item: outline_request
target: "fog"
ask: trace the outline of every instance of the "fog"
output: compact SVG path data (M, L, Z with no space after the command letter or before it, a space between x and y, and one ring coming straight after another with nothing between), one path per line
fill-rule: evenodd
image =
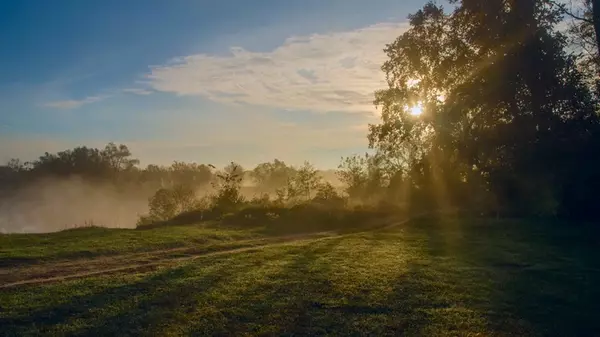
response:
M77 178L41 181L18 190L0 200L0 233L38 233L51 232L86 226L98 226L116 228L134 228L139 215L147 212L147 202L149 194L145 193L120 192L113 185L101 185L89 183Z
M140 215L147 214L148 210L148 199L155 193L155 188L143 188L138 185L119 188L112 184L93 183L76 177L47 179L24 184L23 188L4 191L4 195L0 195L0 233L46 233L81 227L92 226L114 228L134 228ZM250 179L244 179L240 192L247 200L262 194L261 189L273 190L282 186L263 186L259 187ZM321 171L320 175L322 179L335 185L340 185L333 171ZM196 191L198 198L203 198L216 192L209 183L208 184ZM273 198L275 193L269 193Z

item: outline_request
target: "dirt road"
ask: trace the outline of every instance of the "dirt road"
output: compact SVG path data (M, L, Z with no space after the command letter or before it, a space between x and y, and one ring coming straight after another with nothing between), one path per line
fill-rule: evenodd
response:
M294 244L304 241L311 242L343 237L372 231L390 229L406 223L412 219L393 221L388 225L359 232L340 234L333 232L323 232L311 234L284 236L253 240L238 241L216 246L192 247L184 247L118 255L93 258L81 258L64 261L57 261L17 267L0 268L0 289L14 287L64 281L67 280L127 272L150 272L162 268L169 268L189 261L207 257L256 251L269 247Z

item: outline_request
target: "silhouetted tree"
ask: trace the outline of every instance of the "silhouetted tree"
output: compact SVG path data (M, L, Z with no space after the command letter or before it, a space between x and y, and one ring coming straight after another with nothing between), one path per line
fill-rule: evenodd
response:
M273 193L278 189L286 186L287 182L296 172L294 168L286 165L285 162L276 159L272 162L258 164L250 173L250 176L258 187L260 192L267 193Z
M528 0L509 1L499 0L481 1L452 1L457 7L451 14L446 14L441 6L431 3L409 17L411 28L385 49L389 59L382 67L390 88L377 92L375 103L382 108L381 123L370 126L369 144L385 157L403 160L413 194L439 206L468 202L463 191L479 191L479 198L496 200L496 206L515 214L572 214L584 210L569 201L575 199L589 203L594 187L573 190L573 186L595 185L598 164L581 153L593 153L597 148L598 121L595 103L582 75L575 67L576 60L565 51L566 39L553 29L560 19L560 11L546 1ZM410 112L415 105L423 106L423 113L416 117ZM582 172L582 166L589 167L590 171Z
M211 170L206 164L187 163L175 161L169 169L169 173L170 183L175 184L182 184L191 186L197 188L208 185L213 177Z
M599 12L600 8L598 4L594 5L594 1L590 0L580 0L568 7L566 3L554 3L562 12L567 14L571 19L567 32L572 46L578 59L578 64L585 75L589 84L598 96L600 93L600 47L598 43L599 36L596 28L599 26L593 22L599 18L594 19L594 11Z
M224 213L234 211L242 203L244 202L244 199L240 192L244 171L242 167L234 162L232 162L227 166L226 166L222 172L217 172L215 175L216 179L213 183L213 187L217 191L213 198L213 205Z
M319 186L321 182L321 178L319 177L318 172L310 162L305 161L302 167L300 167L290 181L291 186L290 187L297 195L303 197L306 201L311 199L313 194Z

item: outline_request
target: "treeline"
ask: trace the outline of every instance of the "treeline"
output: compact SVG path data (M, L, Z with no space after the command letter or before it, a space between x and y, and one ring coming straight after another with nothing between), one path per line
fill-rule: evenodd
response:
M5 165L0 167L0 185L5 190L35 184L38 180L76 177L91 183L109 183L122 188L143 188L154 191L163 188L171 188L183 185L195 190L214 187L224 174L235 174L239 179L239 184L245 183L251 187L252 192L259 194L276 194L281 188L289 185L298 180L307 186L297 194L305 194L307 198L316 193L316 189L324 182L324 172L319 171L306 161L302 167L294 167L276 159L271 162L263 163L248 171L235 162L221 169L210 164L201 164L176 161L168 166L150 164L143 168L139 166L140 161L136 159L126 145L110 143L102 149L83 146L54 153L46 153L35 160L25 163L18 159L12 159Z
M139 226L166 222L182 214L196 211L203 214L191 220L221 219L225 215L252 208L260 208L263 215L276 208L280 211L298 205L318 205L329 210L335 208L339 210L348 205L348 199L343 197L340 188L324 178L324 174L307 161L298 168L276 159L247 170L234 162L220 169L210 164L175 162L169 166L149 165L142 169L126 145L109 143L104 149L80 147L52 154L47 153L30 162L22 162L17 159L10 160L6 165L0 168L1 192L5 193L5 201L10 202L11 196L16 195L19 189L30 191L38 186L48 186L49 182L69 181L76 177L76 184L82 183L104 189L124 192L124 197L135 194L148 197L148 214L142 215L138 222ZM56 190L58 196L62 191Z
M597 194L600 189L600 85L600 60L597 43L600 23L591 2L583 1L583 11L565 32L556 29L569 11L565 6L552 1L532 0L491 0L487 1L451 1L455 6L451 13L435 3L429 3L409 17L411 28L384 48L389 58L382 66L389 88L376 92L374 101L381 113L380 123L369 126L368 142L375 154L343 158L337 173L344 190L338 190L321 180L310 163L296 169L276 160L247 171L234 164L220 171L211 166L175 162L170 168L153 165L140 169L126 147L110 144L103 150L82 147L53 155L47 154L27 165L13 160L5 169L5 176L20 177L61 176L74 174L129 184L148 185L158 191L150 202L161 212L150 213L150 217L165 218L197 208L203 209L254 204L287 206L328 200L337 205L362 205L425 209L456 208L475 214L502 216L530 216L598 219ZM257 188L253 197L244 199L239 193L243 179L250 179ZM193 196L195 187L212 185L215 192L202 201ZM169 199L179 199L181 203L169 204Z

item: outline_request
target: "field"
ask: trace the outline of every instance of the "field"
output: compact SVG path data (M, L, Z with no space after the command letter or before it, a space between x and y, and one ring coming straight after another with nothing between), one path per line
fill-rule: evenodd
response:
M279 237L252 230L223 229L216 225L200 225L138 230L81 229L46 235L3 235L0 240L0 334L7 336L45 335L78 336L282 335L535 336L600 336L598 313L600 299L600 264L597 237L586 227L569 228L562 224L527 221L453 218L423 218L407 222L396 221L395 226L342 234L331 232Z

